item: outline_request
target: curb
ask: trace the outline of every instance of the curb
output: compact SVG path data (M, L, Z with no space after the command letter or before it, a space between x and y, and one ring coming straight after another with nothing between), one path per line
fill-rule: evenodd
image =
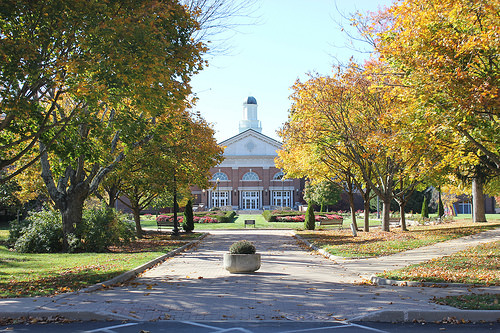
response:
M390 323L403 322L440 322L455 323L478 322L500 322L500 310L400 310L382 310L365 315L352 318L347 321L352 322L386 322Z
M453 283L424 282L414 281L399 280L395 280L383 278L373 275L370 277L370 281L372 284L379 285L401 286L416 287L435 287L439 288L454 287L465 287L463 288L472 287L477 287L486 288L490 287L486 285L475 284Z
M324 250L317 247L296 233L297 232L292 231L293 237L294 237L298 240L303 243L308 247L315 251L316 251L326 258L334 261L342 260L346 259L338 256L335 256L329 253Z
M18 312L0 312L0 318L10 318L14 319L27 318L47 318L51 319L56 318L62 318L74 321L96 321L119 320L137 320L133 318L113 313L103 312L79 311L62 311L44 310L36 311L30 310L32 311Z

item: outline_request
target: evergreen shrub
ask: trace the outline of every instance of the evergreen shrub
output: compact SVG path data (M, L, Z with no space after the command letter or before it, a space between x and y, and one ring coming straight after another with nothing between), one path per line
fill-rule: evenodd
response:
M184 222L182 225L183 229L187 232L190 232L194 230L194 218L193 214L192 203L189 199L185 207L184 216Z
M308 203L308 207L305 215L305 219L304 226L306 230L314 230L315 228L315 218L313 206L311 203Z
M422 204L421 217L424 218L428 218L429 216L429 210L428 206L427 197L424 196L424 199Z

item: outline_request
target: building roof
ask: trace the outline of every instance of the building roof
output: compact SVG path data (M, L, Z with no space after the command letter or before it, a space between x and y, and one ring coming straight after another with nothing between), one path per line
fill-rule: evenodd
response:
M256 101L255 97L251 96L248 96L246 100L245 100L243 104L253 104L257 105L257 101Z
M229 144L232 142L236 141L241 138L250 135L254 134L253 135L265 140L274 145L281 147L282 143L272 138L254 130L255 129L247 129L245 131L235 135L234 136L227 139L218 143L219 145L224 146Z

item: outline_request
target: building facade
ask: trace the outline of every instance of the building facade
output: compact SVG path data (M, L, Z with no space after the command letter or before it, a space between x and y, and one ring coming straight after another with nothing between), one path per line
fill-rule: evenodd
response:
M305 183L303 179L285 179L282 170L276 168L274 159L278 156L277 152L281 147L281 143L261 133L261 124L257 117L257 100L250 95L243 104L243 117L239 124L239 133L232 137L219 143L224 148L224 161L215 167L211 169L211 181L212 187L208 189L193 188L192 192L195 198L194 204L202 208L225 207L231 206L235 210L252 210L275 209L282 207L289 207L296 208L303 203L302 193Z

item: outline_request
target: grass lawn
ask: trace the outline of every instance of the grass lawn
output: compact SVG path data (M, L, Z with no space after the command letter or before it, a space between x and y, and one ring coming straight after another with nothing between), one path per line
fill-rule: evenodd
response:
M304 230L304 222L267 222L261 214L240 214L235 217L234 222L230 223L195 223L195 230L205 230L228 229L245 229L244 220L255 220L255 228L266 229L287 229ZM157 227L154 216L141 216L141 227L148 229L156 229ZM369 225L374 226L380 225L380 221L375 220L371 220ZM329 229L338 229L338 226L322 226L321 228L326 230ZM350 219L344 219L344 228L347 228L350 224ZM362 228L364 221L361 219L357 219L358 227ZM254 228L252 226L246 228Z
M409 232L404 232L399 229L394 229L390 232L386 232L379 230L373 230L367 233L363 232L358 232L358 237L353 237L350 230L306 231L300 231L298 234L305 238L314 245L336 256L348 257L372 257L388 255L465 236L500 227L500 222L477 223L465 222L455 222L438 225L411 227Z
M143 239L133 242L127 246L112 248L109 253L87 253L69 254L65 253L45 254L36 254L18 253L10 251L4 244L0 243L0 262L2 269L0 276L0 298L12 297L45 296L78 290L99 282L105 281L151 260L185 244L201 234L183 235L176 237L165 234L148 233Z
M469 310L500 310L500 294L469 294L471 295L449 296L442 298L434 298L433 301L439 304L452 306L460 309Z
M402 269L386 272L377 275L389 279L409 281L428 282L462 283L473 284L500 285L500 241L480 245L458 252L452 255L439 258L422 263L408 266Z

